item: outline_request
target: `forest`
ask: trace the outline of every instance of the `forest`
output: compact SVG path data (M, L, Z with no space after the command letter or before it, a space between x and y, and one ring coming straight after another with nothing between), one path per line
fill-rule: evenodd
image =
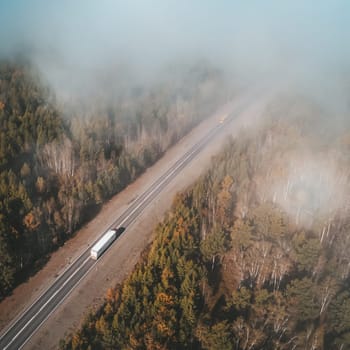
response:
M204 349L212 350L301 349L315 350L350 349L350 282L349 191L349 161L350 141L348 129L336 130L325 129L321 116L324 112L313 102L300 96L282 95L275 100L266 108L264 121L256 128L242 131L238 137L229 139L220 153L213 160L210 169L189 188L175 197L172 208L155 230L153 242L143 255L132 273L122 284L107 290L103 305L85 315L79 328L59 343L61 349Z
M120 191L151 165L172 145L197 124L221 105L226 97L226 85L220 72L204 63L172 70L147 86L124 85L123 91L109 91L107 98L101 94L72 102L58 98L43 78L38 67L23 59L0 62L0 300L10 293L13 288L38 270L49 258L50 253L74 235L75 231L96 214L106 200Z

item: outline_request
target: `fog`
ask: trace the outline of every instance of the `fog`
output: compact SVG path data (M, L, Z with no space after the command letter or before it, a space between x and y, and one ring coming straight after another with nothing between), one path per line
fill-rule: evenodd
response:
M348 65L350 54L348 39L350 32L350 3L346 1L233 1L185 0L121 1L103 0L99 1L65 0L55 2L40 0L2 1L0 8L0 38L2 55L6 57L19 53L30 58L38 67L57 92L82 93L95 85L100 77L120 80L155 81L169 64L194 64L198 61L204 61L222 70L230 79L246 81L254 84L264 82L270 84L275 81L291 81L305 91L321 96L344 90L343 76L349 73Z
M313 101L321 110L315 129L342 131L349 121L350 63L350 2L346 0L292 1L246 1L172 0L122 1L102 0L98 1L64 0L54 2L41 0L2 1L0 8L0 37L2 58L25 57L34 63L59 98L88 98L97 91L101 95L113 96L125 86L153 83L161 79L168 68L176 66L193 66L200 62L219 69L232 85L243 84L272 87L280 86L285 93L292 91ZM270 199L278 203L293 216L298 216L298 210L303 209L311 215L325 215L324 210L332 213L345 205L344 197L346 182L339 174L339 164L324 162L320 156L315 158L311 152L296 150L284 177L271 187Z
M336 160L321 154L313 154L307 150L303 149L290 155L283 175L276 179L270 179L269 183L265 183L265 191L267 191L268 198L285 211L295 224L307 227L323 222L328 222L333 220L335 216L349 212L349 170L345 168Z

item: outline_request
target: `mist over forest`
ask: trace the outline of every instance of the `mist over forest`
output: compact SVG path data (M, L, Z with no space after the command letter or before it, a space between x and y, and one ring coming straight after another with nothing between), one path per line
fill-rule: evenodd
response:
M6 57L18 54L28 57L38 66L44 77L54 88L57 94L73 93L85 95L101 89L108 94L113 87L120 89L121 84L115 81L131 84L143 84L157 81L167 68L180 64L187 65L202 61L208 62L224 72L231 80L272 85L298 83L297 90L318 95L324 103L326 97L330 105L338 105L342 101L332 102L330 98L339 100L345 98L344 89L348 88L347 77L349 73L348 65L350 52L347 42L349 30L349 4L345 1L318 1L317 5L300 1L281 2L272 0L261 2L220 1L213 3L209 1L146 1L141 3L137 1L119 1L103 0L99 2L70 1L66 0L54 4L39 0L29 2L18 0L2 6L0 17L3 28L0 35L2 55Z
M246 119L244 132L230 140L213 162L213 167L190 188L175 199L173 209L155 231L154 241L133 272L123 284L109 291L102 307L84 318L81 328L60 343L64 349L111 348L164 349L346 349L350 347L350 297L348 291L350 280L349 230L350 192L349 146L350 140L350 3L345 0L308 2L302 1L184 1L111 1L75 1L13 0L0 3L0 300L6 300L16 287L45 265L53 251L57 250L101 210L104 203L140 176L184 136L221 107L241 95L271 96L259 121Z

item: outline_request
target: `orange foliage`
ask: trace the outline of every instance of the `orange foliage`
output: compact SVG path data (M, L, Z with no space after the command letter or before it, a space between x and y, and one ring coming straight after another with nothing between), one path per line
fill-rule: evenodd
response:
M113 301L114 297L114 292L112 288L108 288L107 290L106 297L107 301Z
M133 334L130 334L129 338L129 342L133 350L134 349L139 348L141 345L140 340L139 342Z
M164 335L168 336L172 334L172 332L168 326L162 321L160 321L159 323L158 321L157 328L158 332L162 334L163 335Z
M23 220L24 225L30 230L34 230L39 227L40 223L40 219L37 214L33 211L32 211L26 215Z
M173 300L172 296L166 294L166 293L161 292L157 294L157 299L158 301L167 305L173 305Z

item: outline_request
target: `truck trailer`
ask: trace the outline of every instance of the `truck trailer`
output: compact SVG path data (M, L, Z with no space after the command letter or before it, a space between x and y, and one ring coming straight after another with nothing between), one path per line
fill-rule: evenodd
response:
M109 229L93 247L91 248L90 255L92 259L97 260L102 254L112 243L116 238L117 236L117 230L115 229Z

